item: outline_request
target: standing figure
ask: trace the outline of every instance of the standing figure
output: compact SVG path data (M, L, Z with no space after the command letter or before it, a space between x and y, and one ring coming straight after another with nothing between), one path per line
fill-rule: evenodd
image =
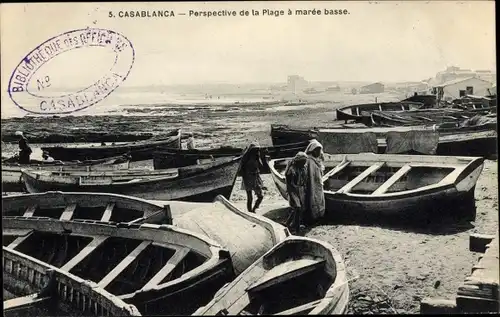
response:
M324 169L323 160L323 147L317 140L313 139L308 146L305 151L308 156L307 168L308 174L306 192L306 212L304 216L304 219L307 224L311 224L324 216L325 212L325 203L323 183L322 177Z
M285 170L285 174L289 204L292 210L292 212L286 222L286 226L290 229L293 234L299 235L301 230L304 226L302 222L304 212L306 208L306 196L307 174L307 169L306 164L309 157L303 152L298 152L294 158L289 162Z
M260 149L257 143L251 143L243 155L241 166L242 184L241 188L245 190L247 195L247 211L255 213L256 210L260 205L263 199L263 182L260 175L260 170L263 166L260 156ZM252 207L253 200L252 191L254 191L257 197L257 199L253 208Z
M19 131L15 131L15 135L20 136L19 143L19 163L22 164L29 164L30 162L30 156L32 152L31 148L29 147L27 139L24 137L23 132Z

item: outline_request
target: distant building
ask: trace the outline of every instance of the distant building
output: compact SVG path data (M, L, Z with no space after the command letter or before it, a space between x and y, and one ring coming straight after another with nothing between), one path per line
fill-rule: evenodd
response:
M289 75L288 78L287 83L287 87L288 91L295 93L304 89L307 88L308 83L303 77L296 75Z
M485 96L489 94L488 89L491 89L492 85L490 82L481 79L476 77L469 77L471 78L459 79L451 80L433 87L433 94L441 94L441 100L452 100L460 98L464 96L469 95Z
M432 82L433 85L438 85L454 80L471 78L472 77L476 77L490 82L494 82L496 77L496 73L492 71L488 70L479 70L473 71L469 69L463 69L454 66L450 66L444 71L438 72Z
M381 83L375 83L364 86L363 86L359 89L359 93L363 94L376 93L383 93L384 91L384 85Z

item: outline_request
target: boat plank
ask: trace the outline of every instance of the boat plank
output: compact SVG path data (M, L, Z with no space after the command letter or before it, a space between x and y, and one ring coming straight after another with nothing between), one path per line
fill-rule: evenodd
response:
M380 162L372 165L351 181L338 190L337 193L348 193L355 186L367 177L372 173L376 171L386 164L385 162Z
M316 300L311 302L310 302L281 312L274 314L275 315L292 315L299 314L303 313L303 312L313 308L318 305L321 301L322 300Z
M140 244L128 255L116 266L103 278L101 280L97 285L103 288L107 287L114 279L136 259L138 255L148 247L153 241L144 241Z
M71 204L67 206L63 212L60 218L60 220L65 221L70 221L73 216L77 206L76 204Z
M164 267L149 281L146 284L142 289L143 290L147 289L152 288L160 283L165 277L169 275L182 260L186 257L189 252L189 248L181 248L175 252L173 256L169 259Z
M37 205L33 205L29 206L23 215L25 217L33 217L33 215L37 208Z
M247 289L248 292L255 292L274 285L281 283L286 280L299 276L314 270L325 265L326 261L323 259L318 260L316 259L310 259L304 258L302 259L289 261L281 264L273 268L267 272L256 282Z
M412 167L408 164L406 164L401 168L394 174L385 182L370 195L380 195L386 193L388 189L404 176L406 174L410 171Z
M105 210L101 219L101 221L109 222L108 221L110 220L112 213L113 210L115 206L115 204L116 203L112 202L108 204Z
M108 238L105 236L95 236L93 240L86 246L75 256L68 262L60 268L63 270L69 271L72 269L81 261L92 252L101 244Z

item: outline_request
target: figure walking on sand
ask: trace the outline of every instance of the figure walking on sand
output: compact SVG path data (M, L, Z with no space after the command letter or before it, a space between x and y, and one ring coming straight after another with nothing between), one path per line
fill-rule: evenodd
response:
M16 136L20 136L19 143L19 163L22 164L29 164L30 162L30 156L32 152L32 150L28 144L27 140L21 131L16 131L15 134Z
M307 171L306 196L306 205L304 218L305 224L311 224L322 218L325 213L325 202L322 176L325 168L323 164L324 155L323 152L323 146L317 140L313 139L307 147L305 151L308 157L307 164L306 163Z
M249 145L247 149L244 153L241 164L242 185L241 188L246 191L247 197L247 210L254 213L259 207L263 199L263 183L262 179L260 175L260 170L263 166L260 156L260 149L257 143L255 142ZM253 198L252 191L254 191L257 197L255 204L252 209Z
M289 204L292 211L287 220L286 225L293 234L300 235L302 230L306 227L303 224L303 217L306 207L306 198L307 172L307 168L306 164L309 157L303 152L298 152L294 158L289 162L285 170L285 174Z

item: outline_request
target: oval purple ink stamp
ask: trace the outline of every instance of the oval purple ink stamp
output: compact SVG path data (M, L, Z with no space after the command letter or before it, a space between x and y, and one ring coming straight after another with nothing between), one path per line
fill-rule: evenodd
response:
M47 40L25 56L17 66L12 74L9 82L8 91L11 99L20 108L31 113L52 115L69 113L87 108L96 104L104 99L116 89L127 77L130 72L134 62L135 54L132 44L126 37L114 31L97 28L87 28L67 32Z

